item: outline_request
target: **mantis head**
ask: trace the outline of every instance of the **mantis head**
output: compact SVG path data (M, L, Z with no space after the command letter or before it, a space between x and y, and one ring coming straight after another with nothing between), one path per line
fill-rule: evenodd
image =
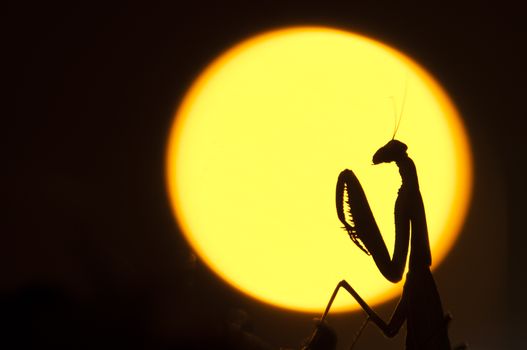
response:
M408 149L407 145L397 140L393 139L376 151L373 157L373 164L388 163L393 161L397 161L407 157L406 149Z

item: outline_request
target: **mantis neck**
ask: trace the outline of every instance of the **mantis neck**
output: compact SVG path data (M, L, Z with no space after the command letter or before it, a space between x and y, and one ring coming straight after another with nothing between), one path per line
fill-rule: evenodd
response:
M401 190L419 190L419 186L418 181L415 165L412 159L406 156L396 161L396 165L398 166L400 175L401 175L402 183Z
M429 267L431 264L431 256L425 212L422 198L420 193L416 169L413 160L406 156L396 162L402 179L402 185L399 191L398 197L403 199L405 203L404 212L404 216L410 220L411 230L409 270L411 271Z

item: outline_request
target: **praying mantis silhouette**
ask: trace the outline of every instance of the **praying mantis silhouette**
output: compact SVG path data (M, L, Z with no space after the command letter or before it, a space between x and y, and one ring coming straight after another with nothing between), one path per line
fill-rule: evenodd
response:
M406 350L451 350L447 327L451 315L444 315L439 294L430 269L432 261L424 206L419 187L417 172L414 162L407 154L407 145L395 139L401 116L396 126L391 140L373 154L373 165L393 162L397 165L402 181L395 204L394 214L395 218L395 242L392 258L389 253L373 215L360 182L352 171L347 169L341 172L338 178L336 189L336 205L338 218L351 239L361 250L372 257L379 270L385 278L394 283L402 279L410 246L409 268L404 285L402 295L389 321L385 322L360 296L345 279L339 282L332 295L319 324L322 325L339 290L343 288L353 296L368 316L355 338L352 347L367 323L371 320L388 338L397 335L405 320L407 324ZM317 347L310 345L316 343L317 334L316 329L306 349L312 349ZM455 349L467 348L464 344Z

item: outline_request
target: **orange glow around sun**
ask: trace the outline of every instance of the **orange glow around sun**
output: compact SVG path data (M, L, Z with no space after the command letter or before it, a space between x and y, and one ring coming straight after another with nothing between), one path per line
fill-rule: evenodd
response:
M360 180L387 245L392 250L394 241L394 203L401 180L395 164L371 166L373 153L392 138L395 122L394 114L403 116L396 137L408 145L408 154L416 163L427 216L434 269L444 260L459 234L468 208L472 185L472 162L468 139L457 110L445 91L427 71L403 53L375 40L346 31L324 27L291 27L263 33L235 45L209 64L192 84L175 114L167 148L166 167L167 184L174 215L184 235L199 257L221 278L247 295L272 305L299 311L322 311L338 281L346 279L369 304L374 305L399 295L403 282L394 285L383 278L371 258L357 248L342 228L335 211L335 187L338 174L345 168L352 169ZM343 293L335 299L334 310L344 311L359 308L353 299Z

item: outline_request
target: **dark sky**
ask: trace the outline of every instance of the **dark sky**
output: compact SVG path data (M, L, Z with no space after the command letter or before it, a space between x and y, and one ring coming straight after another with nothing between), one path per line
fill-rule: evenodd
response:
M453 344L465 340L476 349L519 348L525 340L526 313L523 254L525 240L519 219L524 212L525 179L522 175L526 111L526 33L520 9L503 4L446 5L442 2L412 6L376 1L321 2L316 6L302 2L223 2L213 5L196 1L188 4L142 5L23 4L7 8L2 27L3 80L7 91L2 120L2 198L5 205L0 242L0 317L4 343L16 339L20 348L45 343L60 348L93 348L110 347L164 349L187 348L213 344L225 323L234 318L232 310L243 309L251 320L253 333L274 346L298 347L311 330L314 315L288 312L255 302L223 284L191 254L172 217L164 185L164 151L172 115L189 84L211 59L239 40L268 29L299 24L331 25L372 36L409 54L439 79L461 111L471 139L475 160L475 183L472 207L459 242L435 274L444 305L455 316L449 331ZM356 348L402 348L404 335L390 341L369 325ZM331 317L345 349L363 317L359 313ZM391 302L377 308L387 318L395 304Z

